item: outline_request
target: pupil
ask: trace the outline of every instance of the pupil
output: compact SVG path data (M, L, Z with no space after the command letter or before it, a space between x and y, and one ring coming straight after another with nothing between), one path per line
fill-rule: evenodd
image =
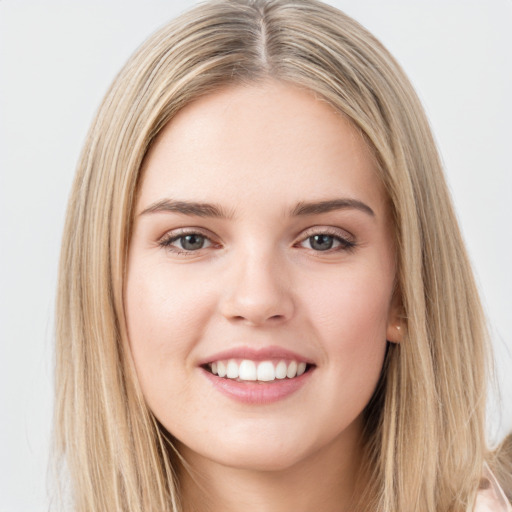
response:
M316 250L323 251L331 249L333 245L333 237L329 235L316 235L310 238L310 243L312 248Z
M190 234L192 235L186 235L181 238L181 244L184 250L194 250L201 249L204 244L204 237L200 235Z

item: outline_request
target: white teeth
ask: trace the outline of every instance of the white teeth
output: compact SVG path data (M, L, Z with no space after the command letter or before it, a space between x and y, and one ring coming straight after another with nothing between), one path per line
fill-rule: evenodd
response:
M276 378L274 366L271 361L266 361L260 363L257 368L257 380L262 381L272 381Z
M297 364L295 361L291 361L288 367L287 372L287 376L288 378L292 378L296 376L297 372Z
M226 373L227 378L234 379L238 378L239 376L239 369L237 364L235 360L232 360L228 361Z
M245 359L239 363L234 358L226 361L218 361L210 363L210 368L212 373L220 377L243 381L251 381L270 382L279 379L291 379L300 376L305 373L307 366L305 362L298 363L294 359L288 363L282 360L277 363L270 361L263 361L258 363L254 361Z
M226 368L225 364L221 361L218 361L217 364L217 372L219 377L225 377L226 375Z
M257 380L257 372L256 365L253 361L249 360L243 360L240 364L239 376L241 380L252 381Z
M275 371L275 375L277 379L282 379L286 378L287 374L287 366L285 362L284 361L280 361L277 365Z

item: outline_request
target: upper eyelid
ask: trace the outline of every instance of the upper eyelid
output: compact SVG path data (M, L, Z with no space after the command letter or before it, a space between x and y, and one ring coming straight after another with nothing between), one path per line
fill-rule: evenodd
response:
M209 239L209 241L216 237L212 232L203 228L197 227L186 227L182 228L179 228L167 231L160 238L159 236L159 241L176 238L176 239L190 234L197 234Z
M301 231L301 232L296 238L303 237L299 240L303 240L307 238L316 234L326 234L355 242L355 236L351 233L345 229L331 226L315 226Z
M177 237L188 234L200 234L203 236L210 238L219 238L209 230L198 226L191 226L189 227L177 228L166 232L159 238L161 239L171 237ZM311 234L309 233L318 234L326 233L336 235L343 233L347 235L351 238L355 238L354 235L345 229L333 226L325 226L319 225L317 226L312 226L302 230L293 238L297 238L301 236L311 236Z

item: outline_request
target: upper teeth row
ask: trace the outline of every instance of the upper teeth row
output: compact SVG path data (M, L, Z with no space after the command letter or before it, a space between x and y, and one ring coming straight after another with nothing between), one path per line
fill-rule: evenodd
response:
M287 362L282 360L275 365L272 361L263 361L258 363L251 360L242 360L238 362L234 360L220 361L214 362L209 365L212 373L221 377L225 377L231 379L237 379L247 381L272 381L276 379L292 378L302 375L306 369L306 363L294 361Z

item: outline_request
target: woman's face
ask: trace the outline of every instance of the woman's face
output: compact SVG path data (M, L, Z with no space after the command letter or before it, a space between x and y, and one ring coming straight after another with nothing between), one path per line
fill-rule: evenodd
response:
M163 130L147 155L130 248L125 303L130 345L139 381L148 405L165 428L177 439L186 457L241 468L284 469L324 452L337 453L354 448L361 428L361 413L375 389L383 363L387 340L398 341L393 293L395 262L393 239L385 196L369 152L357 131L338 113L306 91L276 82L255 86L233 86L205 97L184 108Z

